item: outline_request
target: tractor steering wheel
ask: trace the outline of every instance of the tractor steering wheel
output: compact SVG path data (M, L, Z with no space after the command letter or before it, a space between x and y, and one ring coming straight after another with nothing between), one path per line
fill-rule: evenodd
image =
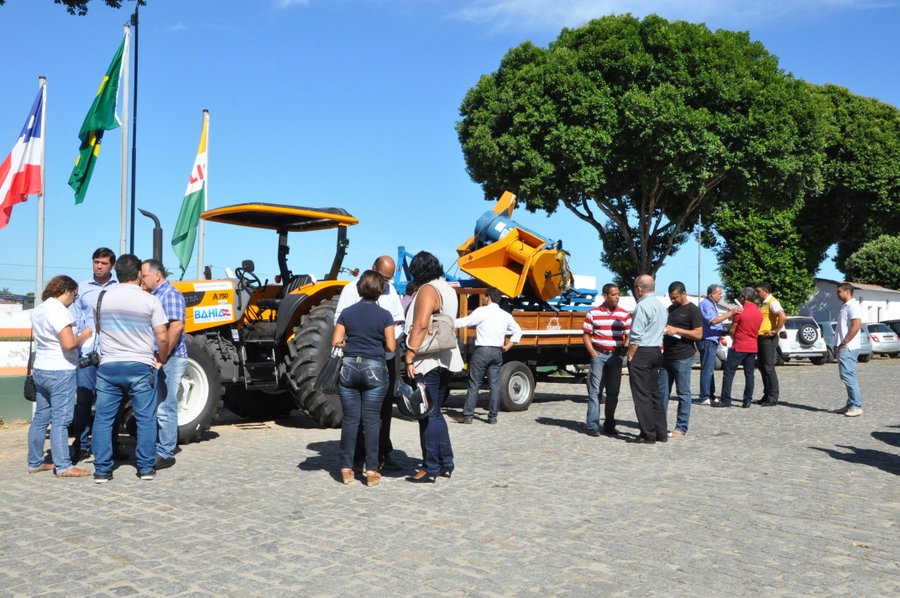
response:
M237 278L239 288L245 289L248 293L252 293L256 289L260 288L262 284L260 280L253 272L249 272L238 266L234 271Z

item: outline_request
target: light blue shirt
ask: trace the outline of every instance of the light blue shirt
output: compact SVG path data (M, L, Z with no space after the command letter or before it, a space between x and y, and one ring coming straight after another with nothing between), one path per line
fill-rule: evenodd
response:
M71 305L69 309L74 321L75 330L73 331L76 335L85 328L90 328L94 334L84 343L79 347L80 355L85 355L97 349L97 331L94 318L94 312L100 293L118 282L113 274L106 284L102 285L95 281L93 277L79 283L78 288L78 297Z
M704 298L699 304L699 308L703 317L703 336L704 340L718 341L720 337L724 335L725 331L722 323L715 324L711 324L712 320L718 317L719 313L717 305L713 301L708 298Z
M652 295L645 295L637 301L632 321L630 341L631 345L647 347L661 347L668 317L666 310L658 300Z

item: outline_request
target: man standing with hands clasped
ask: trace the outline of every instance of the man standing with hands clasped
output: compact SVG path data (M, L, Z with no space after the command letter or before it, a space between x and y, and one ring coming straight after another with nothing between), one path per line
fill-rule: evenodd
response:
M858 302L853 296L853 287L848 282L837 285L837 296L843 303L837 323L835 335L836 351L838 357L840 378L846 387L848 396L847 404L842 408L835 412L850 417L857 417L863 414L861 396L856 375L856 367L861 344L860 336L861 332L861 310Z
M786 314L779 301L771 294L772 290L771 283L761 281L754 289L761 303L760 308L763 317L758 336L758 360L764 389L763 396L757 403L763 406L776 406L779 399L779 383L775 366L778 346L778 332L783 327L786 320Z
M476 327L476 349L468 363L469 380L467 395L462 416L454 418L457 423L472 424L480 386L486 371L490 390L488 424L496 424L500 405L500 383L499 374L503 359L502 355L521 339L522 331L511 315L500 307L501 294L496 288L488 288L485 293L487 301L485 305L477 308L469 315L455 320L455 328Z
M615 415L621 383L622 362L628 345L628 339L632 321L629 313L618 306L620 295L619 287L611 283L606 283L601 290L605 301L587 313L583 324L583 342L591 360L588 381L588 403L586 419L587 434L591 436L600 436L600 400L604 390L606 395L603 434L617 436Z
M627 441L635 443L646 444L668 441L666 413L663 408L659 382L659 371L663 361L661 347L667 320L667 314L661 303L654 297L655 283L653 276L645 274L637 277L634 288L637 301L633 317L628 353L629 381L640 431L639 435Z

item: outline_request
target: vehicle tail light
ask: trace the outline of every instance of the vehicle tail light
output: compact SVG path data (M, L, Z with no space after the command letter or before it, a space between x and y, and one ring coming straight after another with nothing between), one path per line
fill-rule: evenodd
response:
M719 339L719 343L723 346L727 347L727 343L726 338L725 336L720 336Z
M879 336L876 334L869 334L869 339L877 343L877 342L881 342Z

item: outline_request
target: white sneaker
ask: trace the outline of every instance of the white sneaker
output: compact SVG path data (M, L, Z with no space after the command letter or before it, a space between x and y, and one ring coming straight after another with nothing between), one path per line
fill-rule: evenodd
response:
M856 407L851 407L844 413L845 417L857 417L863 414L863 409Z

